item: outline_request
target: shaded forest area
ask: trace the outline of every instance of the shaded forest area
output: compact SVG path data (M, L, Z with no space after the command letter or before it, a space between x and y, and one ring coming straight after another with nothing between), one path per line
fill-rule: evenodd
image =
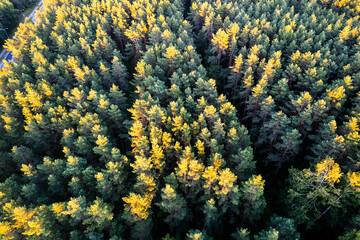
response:
M14 61L5 64L0 77L0 239L112 239L208 240L213 239L260 240L331 239L347 240L360 239L360 14L360 0L219 0L215 1L195 0L44 0L44 7L36 16L36 26L30 21L20 25L16 37L6 42L6 47L13 53Z

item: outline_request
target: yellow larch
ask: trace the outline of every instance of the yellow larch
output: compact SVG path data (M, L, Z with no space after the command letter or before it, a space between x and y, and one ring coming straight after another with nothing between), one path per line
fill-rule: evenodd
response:
M163 191L167 197L171 198L175 198L176 196L176 194L173 188L168 184L166 184L165 189Z
M28 226L26 231L22 233L24 234L23 235L33 236L34 235L39 236L43 234L45 230L44 230L42 221L37 216L29 221L28 222Z
M96 142L96 143L98 146L103 148L104 147L108 144L108 141L107 137L106 137L102 135L98 135Z
M226 195L231 191L234 186L235 181L236 183L237 176L231 172L229 168L225 168L227 169L221 170L219 172L218 182L219 188L216 192L217 195Z
M229 40L229 36L224 30L220 29L219 29L216 34L213 34L213 38L212 38L211 42L216 46L222 51L226 50L228 48Z
M344 95L345 91L345 88L343 86L339 86L341 87L338 87L330 91L331 90L327 90L329 99L332 101L337 101L342 99L343 97L344 99L345 93Z
M147 219L147 218L149 214L148 210L150 206L152 198L150 195L141 196L141 195L133 193L129 193L131 194L127 197L122 198L125 203L124 206L125 206L125 210L131 213L135 221L143 220Z
M243 64L243 55L240 53L235 59L235 63L233 67L229 67L231 68L233 72L238 73L239 73Z
M217 173L217 169L216 169L212 166L210 166L206 168L202 175L202 176L205 180L204 188L209 189L210 191L211 186L212 188L214 184L218 177Z
M198 150L198 154L202 155L206 153L205 152L204 142L200 141L202 140L197 140L196 145L195 145Z
M316 165L316 171L318 176L323 178L327 181L332 185L339 182L341 177L343 174L341 171L339 164L335 163L334 159L330 157L326 157L324 160Z
M30 164L27 165L23 164L22 165L22 166L20 170L27 176L30 176L28 177L34 176L34 173L35 175L37 171L35 170L33 170L33 166Z
M8 235L11 231L11 226L9 222L0 222L0 236L4 236Z
M357 118L353 117L349 120L348 125L351 131L355 132L360 130Z
M333 120L328 123L328 124L332 132L335 133L337 128L337 125L336 120Z
M173 46L171 46L167 48L166 51L165 57L169 59L172 59L179 55L180 55L180 51L179 51Z
M61 216L62 213L65 209L65 203L56 203L52 204L52 210L57 216Z
M355 172L351 173L348 173L347 176L349 180L349 184L350 184L353 188L354 186L357 191L360 191L360 172Z

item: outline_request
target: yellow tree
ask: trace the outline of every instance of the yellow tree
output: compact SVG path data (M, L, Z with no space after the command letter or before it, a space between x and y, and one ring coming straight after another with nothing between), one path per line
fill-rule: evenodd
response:
M215 46L215 50L217 53L217 64L220 65L221 57L224 52L228 49L229 45L229 34L225 31L221 29L220 29L215 33L217 34L213 34L213 37L211 41L214 46Z
M327 157L318 163L317 163L314 170L308 169L300 170L294 169L290 169L290 176L289 178L291 186L288 192L289 196L289 206L291 209L290 213L298 223L306 222L308 227L312 225L331 209L341 207L341 200L347 195L351 195L352 198L359 198L360 177L359 172L350 172L344 177L344 173L342 172L339 164L335 162L333 158ZM346 184L341 184L342 182Z

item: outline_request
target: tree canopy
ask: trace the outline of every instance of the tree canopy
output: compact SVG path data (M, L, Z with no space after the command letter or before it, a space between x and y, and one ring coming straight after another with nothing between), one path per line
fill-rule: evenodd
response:
M318 0L219 0L215 1L195 0L188 1L172 0L43 0L44 8L36 13L36 22L27 21L19 26L16 37L4 44L14 55L14 61L6 62L0 77L0 239L248 239L355 239L360 233L360 148L360 6L358 1ZM21 8L27 1L0 1L0 16L3 6Z

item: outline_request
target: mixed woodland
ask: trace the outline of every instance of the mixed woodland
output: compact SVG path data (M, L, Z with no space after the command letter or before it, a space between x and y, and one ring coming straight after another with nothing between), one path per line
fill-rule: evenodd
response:
M37 22L20 23L15 39L6 41L5 47L12 52L14 60L6 63L0 74L0 238L6 240L30 239L111 240L129 239L196 240L224 239L253 240L337 239L346 240L360 239L360 0L43 0L44 6L36 15ZM8 11L28 2L0 0L0 26L7 27L17 15Z

